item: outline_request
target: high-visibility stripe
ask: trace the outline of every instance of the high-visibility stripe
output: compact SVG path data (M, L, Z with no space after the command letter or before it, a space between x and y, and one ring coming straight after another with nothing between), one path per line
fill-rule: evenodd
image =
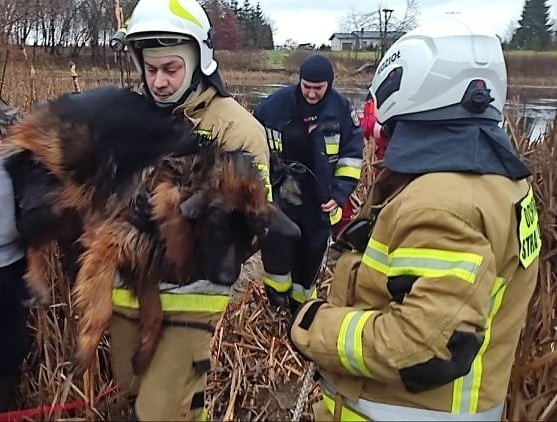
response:
M474 283L483 259L481 255L471 253L421 248L400 248L389 254L387 246L371 238L363 260L364 264L388 276L410 275L426 277L438 277L453 276L461 279L469 283Z
M342 321L337 341L337 351L340 359L344 367L355 376L363 376L371 379L372 375L367 367L363 355L363 345L362 340L364 327L369 318L376 312L372 311L352 311L347 314Z
M179 17L188 21L201 28L203 27L200 21L188 11L180 4L179 0L169 0L169 7L172 13Z
M280 275L268 273L266 273L263 280L264 284L272 288L276 291L280 293L284 293L288 291L292 286L292 281L290 273L284 275Z
M317 290L314 286L307 289L301 285L293 282L292 285L292 290L290 293L290 297L299 303L303 303L308 300L317 298Z
M350 167L357 168L361 168L363 161L363 160L359 158L347 157L343 157L338 160L337 165L338 166Z
M270 174L268 166L264 164L257 164L257 167L260 173L262 179L264 180L266 189L267 189L267 200L271 203L273 198L272 195L272 186L270 180Z
M275 130L267 127L265 128L266 132L267 139L268 145L270 150L273 150L281 152L282 150L282 137L281 132Z
M183 294L161 293L160 296L162 308L164 312L179 312L183 311L194 312L224 312L226 309L230 300L230 296L216 295L192 294ZM132 309L139 309L139 304L136 298L129 289L114 288L112 292L112 300L114 305Z
M348 421L359 422L364 421L368 421L369 419L361 415L345 406L342 406L340 420L341 422ZM330 414L334 416L335 412L335 401L333 397L323 392L323 401L327 410L328 410Z
M326 146L326 151L327 155L334 155L338 154L340 149L338 141L337 143L327 143Z
M389 268L389 259L388 246L372 238L370 238L364 255L362 261L367 266L372 268L381 273L387 275Z
M334 225L341 221L343 211L341 207L339 207L334 211L330 212L329 217L331 226L332 225Z
M479 400L479 394L483 373L483 358L491 340L493 319L500 310L501 304L508 285L508 280L501 278L497 278L491 290L491 297L489 311L482 345L472 364L470 372L465 376L455 380L453 388L453 399L451 411L454 414L473 414L477 413Z
M337 166L334 173L334 176L339 177L345 177L352 178L358 180L360 179L361 172L361 168L357 167L339 166Z

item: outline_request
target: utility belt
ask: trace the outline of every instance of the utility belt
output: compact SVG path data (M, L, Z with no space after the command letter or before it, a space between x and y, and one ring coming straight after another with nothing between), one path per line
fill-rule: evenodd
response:
M333 415L335 420L342 421L463 421L501 421L504 403L503 402L491 409L481 412L470 414L455 414L448 412L416 408L383 403L378 403L360 398L355 402L347 399L337 392L325 381L320 381L325 407Z

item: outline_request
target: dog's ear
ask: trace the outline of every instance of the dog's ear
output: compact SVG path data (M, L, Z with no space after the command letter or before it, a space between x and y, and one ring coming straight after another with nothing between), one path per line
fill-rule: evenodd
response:
M199 217L204 207L204 196L202 191L198 191L190 197L181 203L180 208L181 213L184 218L191 219L195 219Z

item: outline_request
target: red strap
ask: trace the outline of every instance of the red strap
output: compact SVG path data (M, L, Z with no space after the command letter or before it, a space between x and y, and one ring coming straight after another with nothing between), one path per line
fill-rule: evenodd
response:
M44 405L34 408L16 410L3 413L0 413L0 422L14 422L21 421L28 418L36 418L37 416L48 415L54 413L88 407L88 402L84 400L62 404L50 405ZM99 394L95 401L97 401L105 397L115 394L118 389L117 385L110 388L106 388L101 394Z

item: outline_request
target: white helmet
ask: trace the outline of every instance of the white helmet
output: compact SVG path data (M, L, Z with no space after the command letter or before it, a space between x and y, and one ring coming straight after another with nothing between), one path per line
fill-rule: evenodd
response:
M204 75L209 76L214 73L217 68L217 63L214 59L213 52L212 29L207 15L199 3L194 0L140 0L133 11L127 26L126 42L130 47L130 51L138 69L142 73L142 66L140 53L141 41L159 41L160 47L185 40L194 40L199 47L200 59L199 67Z
M479 117L500 120L503 107L506 99L507 79L504 57L499 39L494 35L475 31L458 19L447 17L434 24L424 25L409 32L396 41L387 52L379 64L372 81L370 91L377 105L377 120L383 124L394 118L429 120L438 120Z

